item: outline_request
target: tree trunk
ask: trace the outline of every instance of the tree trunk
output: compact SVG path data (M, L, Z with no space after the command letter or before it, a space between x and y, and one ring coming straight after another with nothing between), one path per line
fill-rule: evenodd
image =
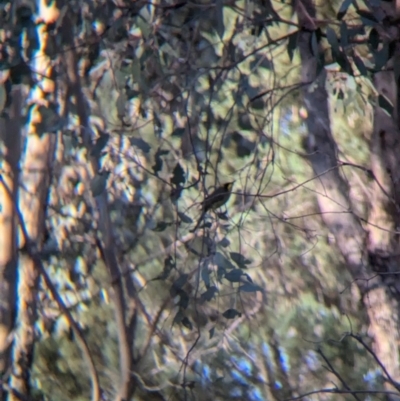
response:
M11 92L11 104L8 111L8 115L0 119L0 140L4 147L4 153L1 165L2 172L0 186L0 377L5 381L10 372L11 362L11 346L13 339L12 333L15 321L15 308L17 292L17 267L18 263L17 240L17 229L16 206L18 199L19 163L21 151L21 128L20 123L22 103L21 87L15 86ZM5 400L6 395L2 386L0 386L0 401Z
M316 177L317 198L323 221L335 237L337 245L347 264L348 269L360 291L366 309L368 313L370 324L369 332L374 342L374 348L377 356L394 380L398 379L399 360L398 355L398 333L397 320L399 305L396 297L391 294L382 279L372 271L367 253L367 235L359 220L352 212L348 186L340 174L336 156L337 148L331 132L331 128L328 104L328 95L325 88L326 73L324 69L317 76L317 60L311 52L311 40L313 32L309 28L315 29L313 22L315 11L312 1L308 0L297 3L300 24L304 29L300 32L299 45L302 67L302 83L312 83L312 91L310 85L304 86L303 97L308 113L306 121L308 136L305 142L305 148L309 155L309 159ZM374 205L374 214L382 213L382 203ZM393 216L386 216L382 219L391 221L388 227L393 227ZM382 238L376 240L381 243Z
M43 109L56 110L55 87L54 80L49 78L52 73L52 62L46 53L49 37L45 23L52 23L57 16L57 9L52 5L48 8L43 4L39 11L42 23L36 26L40 47L35 53L31 63L32 71L37 74L38 85L32 86L30 98L31 103L30 118L28 123L24 158L21 164L22 166L20 198L19 206L30 241L35 250L41 248L44 230L46 206L50 182L50 172L55 143L55 134L46 132L45 127L49 125L47 116L43 113ZM11 387L26 397L30 395L30 376L35 340L35 324L37 320L37 299L40 273L36 269L34 261L27 253L23 253L19 266L18 301L18 333L13 352L13 371ZM19 399L10 393L10 400ZM20 248L25 245L21 235Z

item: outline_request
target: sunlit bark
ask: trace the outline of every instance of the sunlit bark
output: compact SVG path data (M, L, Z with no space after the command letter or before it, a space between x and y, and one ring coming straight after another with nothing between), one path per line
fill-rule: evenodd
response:
M17 250L17 223L15 206L17 201L18 195L19 164L21 148L21 132L20 119L22 103L21 87L14 87L11 93L11 105L6 115L0 119L0 142L2 146L2 154L0 192L0 377L6 379L11 368L11 346L14 339L12 332L15 321L15 304L16 300L18 255ZM0 386L0 400L5 400L5 394L2 386Z
M46 53L49 37L45 23L53 23L55 9L53 4L50 8L42 4L39 8L39 15L43 23L36 26L40 46L32 59L31 68L35 72L38 84L32 87L30 91L30 102L32 107L30 112L25 145L25 152L22 156L21 188L19 205L31 243L36 249L40 249L44 231L44 223L47 199L50 181L50 173L55 141L55 134L43 132L43 128L49 125L45 110L54 107L54 96L55 86L54 82L50 77L52 70L52 62ZM18 329L13 351L13 374L11 384L17 391L24 395L30 395L30 376L35 339L35 325L37 318L37 298L40 275L35 266L34 262L28 254L23 253L19 265L18 302ZM21 236L20 247L25 246L24 241ZM18 399L14 396L10 395L11 399Z

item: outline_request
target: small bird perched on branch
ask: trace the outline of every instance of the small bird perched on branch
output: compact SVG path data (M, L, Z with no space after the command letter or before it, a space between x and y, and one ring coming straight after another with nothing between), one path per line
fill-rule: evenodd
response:
M224 184L218 188L211 194L205 198L201 205L202 209L201 215L195 227L190 231L193 232L198 228L206 212L210 210L215 210L222 206L229 200L233 186L234 182L229 182Z

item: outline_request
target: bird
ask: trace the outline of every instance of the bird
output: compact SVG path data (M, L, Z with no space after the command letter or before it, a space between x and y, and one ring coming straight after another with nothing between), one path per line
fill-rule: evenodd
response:
M190 232L195 232L198 227L203 219L204 215L210 210L215 210L219 208L225 204L229 200L233 186L234 182L229 182L224 184L220 187L216 189L208 196L205 199L201 204L202 212L198 221L195 227Z

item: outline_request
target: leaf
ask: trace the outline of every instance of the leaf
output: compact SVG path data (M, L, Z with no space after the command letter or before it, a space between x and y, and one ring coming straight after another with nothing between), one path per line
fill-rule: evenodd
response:
M91 150L90 155L97 159L100 157L102 151L109 141L110 135L106 133L105 134L101 134L99 138L97 139L95 144L94 145Z
M354 75L354 73L352 69L352 67L345 53L344 52L340 52L337 57L336 60L342 69L342 70L346 72L350 75Z
M226 269L220 266L218 266L217 271L217 277L218 281L222 281L220 280L225 276L226 272Z
M229 246L230 244L230 240L229 242L228 238L224 237L217 245L218 245L225 248Z
M380 42L380 39L378 31L374 28L372 28L370 32L368 40L373 50L377 50L379 46Z
M48 107L41 105L34 112L38 114L37 116L39 122L33 124L35 125L36 131L39 136L46 133L54 133L62 128L64 120L59 116L54 104L52 104Z
M236 263L237 266L241 268L247 268L247 266L245 265L251 264L251 260L247 259L242 255L240 253L234 252L230 252L230 256L232 260Z
M219 252L217 252L214 257L214 263L219 267L226 269L234 269L235 267L226 257Z
M229 281L232 282L240 282L243 275L243 271L240 269L235 269L226 273L224 277Z
M189 224L193 222L193 221L190 217L185 214L181 212L178 212L178 216L180 220L184 223L185 223Z
M181 321L181 323L182 325L190 330L194 329L193 328L192 324L189 319L189 318L185 316Z
M212 339L215 333L215 326L213 327L209 330L209 339Z
M175 267L176 266L174 261L172 257L170 255L164 259L164 268L162 274L158 277L157 278L162 280L167 279L170 273Z
M318 46L318 42L316 32L314 31L311 36L311 50L314 57L318 57L319 51Z
M201 294L200 299L201 303L203 303L207 301L211 301L215 295L218 291L216 287L214 286L209 287L204 293Z
M184 310L186 309L189 303L189 298L188 294L184 291L183 290L179 290L179 293L180 299L178 303L179 306Z
M157 176L158 174L158 172L161 171L161 170L163 166L163 160L161 159L162 153L163 152L159 149L156 153L154 157L155 159L155 163L152 167L153 171Z
M175 296L179 294L179 292L181 289L186 283L188 278L188 274L181 274L179 278L175 280L170 289L170 292L171 296Z
M229 219L229 215L228 217L227 212L219 212L215 214L217 215L219 219L226 221L230 220Z
M202 266L201 273L201 277L207 289L210 285L210 274L209 269L207 264L205 264Z
M168 223L164 221L160 221L162 222L158 222L155 228L151 229L153 230L151 231L160 232L164 231L167 227L171 225L173 223Z
M399 85L400 81L400 57L396 55L393 59L393 66L395 78L396 84Z
M348 35L349 37L347 25L345 21L342 21L340 28L340 42L343 49L347 47L348 45Z
M349 26L348 29L349 33L349 37L353 37L359 35L365 35L365 27L361 25L357 26Z
M102 194L106 187L107 179L109 175L109 173L100 173L93 178L90 185L92 194L94 197L98 196Z
M379 107L386 111L389 116L391 116L393 115L394 107L393 105L388 98L383 95L379 95L378 98L378 103Z
M385 43L382 48L382 49L374 53L374 57L375 63L374 69L379 72L386 64L389 58L389 48L388 44Z
M225 29L223 15L223 0L216 0L215 7L217 25L216 28L218 35L222 40L224 35Z
M0 84L0 114L4 108L5 105L7 100L7 93L5 88L3 84Z
M235 309L227 309L222 315L224 318L229 319L233 319L238 316L239 317L241 317L241 313L239 312Z
M298 32L295 32L289 36L288 41L287 49L290 61L292 61L293 60L294 52L297 46L298 40Z
M340 8L337 15L337 19L340 20L343 18L347 11L350 5L352 4L353 0L344 0L340 7Z
M181 185L179 184L184 184L186 180L185 177L185 173L179 162L178 162L175 167L173 171L173 176L171 180L171 183L177 186Z
M183 128L177 128L172 132L171 136L176 137L182 137L184 135L185 131L185 129Z
M180 197L182 193L183 188L179 185L177 187L173 187L170 194L170 198L173 203L175 203Z
M354 55L353 58L356 66L362 76L367 76L368 74L367 68L365 67L364 63L361 58L356 55Z
M164 267L165 267L169 266L167 267L175 268L176 266L176 264L174 260L170 254L169 256L165 258L164 263Z
M358 9L356 12L360 17L361 20L364 25L373 26L375 26L378 22L374 15L370 12L365 10Z
M239 291L246 292L254 292L258 291L263 292L263 289L259 286L255 284L251 283L246 283L240 286L239 287Z
M136 138L131 137L129 140L132 146L134 146L139 149L145 153L149 153L149 152L151 149L150 145L142 139L140 138Z
M327 39L332 49L332 54L335 59L337 58L337 57L340 53L339 43L335 32L332 28L328 27L326 30L326 33Z
M185 316L184 315L183 311L179 309L176 315L175 316L173 322L173 326L176 322L177 324L181 323Z
M232 135L232 139L236 144L236 151L238 156L242 158L242 157L246 157L250 155L254 151L256 147L256 143L249 140L238 132L234 132Z
M117 115L120 120L123 120L124 117L126 112L127 97L125 93L123 92L121 92L117 98L115 104L117 112Z
M240 115L238 117L238 125L241 130L246 130L250 131L254 130L254 129L251 122L250 117L248 114L249 113L240 113Z
M271 60L264 54L263 55L255 54L253 59L250 63L250 67L252 71L258 68L264 68L270 70L274 69L273 68L273 64ZM241 125L239 119L239 127L243 129ZM246 128L244 129L248 129L250 128Z

